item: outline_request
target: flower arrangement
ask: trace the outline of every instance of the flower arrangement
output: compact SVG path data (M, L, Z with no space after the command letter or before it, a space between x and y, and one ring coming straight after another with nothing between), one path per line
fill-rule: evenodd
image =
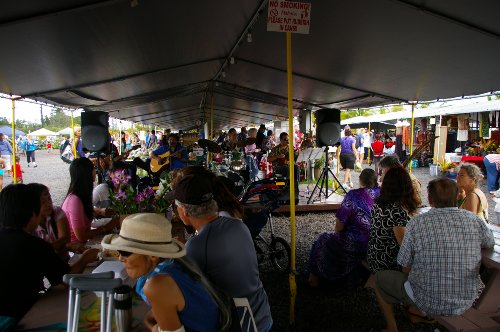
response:
M441 162L438 162L439 167L440 167L442 172L451 172L455 170L455 168L456 164L453 162L449 162L444 159L446 158L443 158Z
M492 152L496 151L497 147L497 146L493 140L488 140L490 141L486 141L483 145L483 150L487 152Z
M112 181L112 187L109 188L111 205L110 207L120 214L129 214L145 212L164 213L170 205L163 197L170 187L168 180L163 180L160 188L156 193L150 185L136 194L130 183L131 177L127 174L126 170L117 170L113 172Z

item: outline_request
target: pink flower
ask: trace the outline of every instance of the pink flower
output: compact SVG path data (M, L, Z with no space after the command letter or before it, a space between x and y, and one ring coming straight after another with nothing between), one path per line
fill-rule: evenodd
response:
M119 189L116 195L116 198L124 201L127 200L127 196L126 192L125 192L120 189L120 191Z
M126 170L124 169L120 170L115 170L113 174L113 178L112 181L115 186L116 187L124 185L128 185L129 182L131 178L131 176L127 174Z

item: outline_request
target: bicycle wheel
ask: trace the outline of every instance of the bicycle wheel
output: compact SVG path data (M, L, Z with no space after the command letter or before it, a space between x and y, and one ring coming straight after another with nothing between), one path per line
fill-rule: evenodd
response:
M272 239L270 246L270 254L269 256L273 265L279 270L283 272L288 272L290 268L291 260L291 249L288 243L284 238L276 237Z
M265 253L259 245L258 242L259 241L258 239L254 239L254 247L256 252L257 260L257 261L259 265L263 263L265 259Z

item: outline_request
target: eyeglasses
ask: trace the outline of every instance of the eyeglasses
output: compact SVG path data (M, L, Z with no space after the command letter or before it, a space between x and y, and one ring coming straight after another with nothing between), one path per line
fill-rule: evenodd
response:
M128 257L132 255L133 253L125 251L117 250L117 251L121 257Z

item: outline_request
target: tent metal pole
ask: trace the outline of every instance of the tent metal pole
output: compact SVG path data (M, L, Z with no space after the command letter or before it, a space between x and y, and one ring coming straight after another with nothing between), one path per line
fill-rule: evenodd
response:
M414 134L414 109L416 102L412 101L410 103L412 107L411 112L411 124L410 143L410 157L413 153ZM413 164L412 160L409 160L409 171L412 172L412 164Z
M371 132L371 122L368 122L368 137L370 145L369 144L367 158L367 163L370 164L371 162L371 147L372 137L373 139ZM362 164L362 161L361 162Z
M12 174L13 178L13 184L17 183L17 175L16 154L16 148L17 146L15 138L15 98L11 99L12 105L12 121L11 125L12 131L11 137L12 147L12 159L13 170Z
M293 112L293 101L292 96L293 92L292 87L292 37L290 32L286 32L287 69L288 101L289 134L289 169L290 191L290 217L291 239L291 267L289 276L290 292L290 325L294 324L295 320L295 312L296 292L297 294L295 277L296 271L296 229L295 206L295 182L294 167L295 163L294 152L294 136L293 119L294 121Z
M212 90L211 100L210 113L210 136L207 138L211 140L214 136L214 121L213 123L214 117L214 95ZM208 152L208 162L211 162L212 160L212 153L210 152Z
M70 125L71 123L71 130L72 146L73 154L76 159L78 157L76 147L75 140L74 123L74 118L73 109L71 112Z

